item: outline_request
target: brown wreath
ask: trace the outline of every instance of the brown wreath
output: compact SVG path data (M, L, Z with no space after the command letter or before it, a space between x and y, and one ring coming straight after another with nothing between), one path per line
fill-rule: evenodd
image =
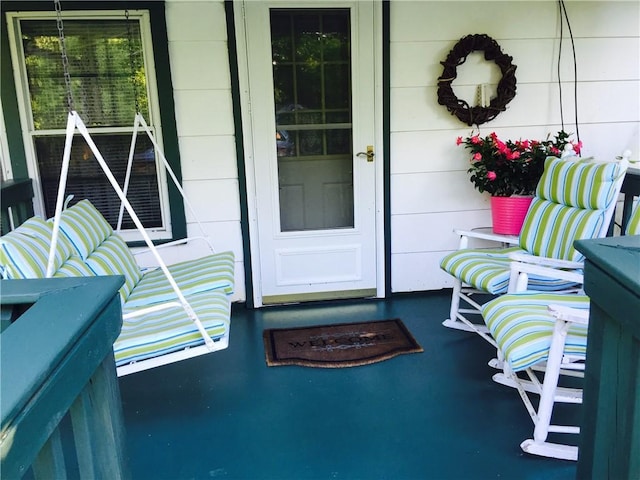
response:
M466 36L459 40L450 52L444 62L440 62L444 67L442 75L438 79L438 103L445 106L450 113L469 126L482 124L491 120L506 109L506 105L513 99L516 93L516 84L515 71L517 67L511 63L512 57L503 53L497 42L485 34L475 34ZM453 91L452 84L457 75L457 67L465 62L468 55L474 51L484 51L484 58L488 61L494 61L501 71L502 77L497 86L497 96L492 98L488 107L475 106L471 107L466 101L457 98Z

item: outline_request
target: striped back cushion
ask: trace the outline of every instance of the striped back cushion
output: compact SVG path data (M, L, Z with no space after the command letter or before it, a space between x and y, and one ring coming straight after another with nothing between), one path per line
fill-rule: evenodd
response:
M627 224L625 231L625 235L640 235L640 196L635 202L632 211L631 216Z
M60 220L60 229L69 240L79 255L86 260L89 255L105 240L113 233L112 228L97 209L87 200L82 200L75 205L63 211Z
M142 273L123 239L114 233L96 249L86 260L87 265L95 275L123 275L126 281L119 291L123 302L127 299L133 289L142 277Z
M618 182L627 170L616 162L577 161L550 157L546 159L544 172L537 186L536 197L545 199L563 205L584 209L606 209L616 200L619 188Z
M95 276L95 274L89 267L82 258L77 255L74 255L65 262L57 271L53 277L88 277Z
M3 278L10 279L44 278L46 273L52 234L52 224L38 217L32 217L15 230L0 238L0 264L3 270L2 274ZM54 274L66 260L70 258L73 252L72 247L63 235L59 235L54 260Z
M616 200L625 169L617 163L605 163L565 160L550 157L545 164L545 171L538 185L535 197L526 216L520 236L520 247L535 255L577 261L582 260L582 255L573 248L574 240L601 237L606 231L610 208Z

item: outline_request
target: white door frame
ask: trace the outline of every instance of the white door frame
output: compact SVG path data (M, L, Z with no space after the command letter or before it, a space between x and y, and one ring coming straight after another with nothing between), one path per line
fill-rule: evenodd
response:
M256 194L254 138L254 130L251 114L249 79L249 55L245 32L244 0L234 0L233 4L236 35L241 113L243 136L249 231L249 248L251 256L251 269L254 307L263 307L261 281L261 264L258 225L258 210ZM383 117L383 76L382 53L382 2L370 0L374 7L373 37L374 41L374 86L375 144L380 146L375 153L375 202L376 284L377 298L383 298L385 294L385 248L384 225L385 218L384 205L384 178ZM352 6L359 1L331 0L327 1L291 0L281 0L269 3L276 7L289 8L299 7L308 8L336 8ZM354 50L353 55L359 55Z

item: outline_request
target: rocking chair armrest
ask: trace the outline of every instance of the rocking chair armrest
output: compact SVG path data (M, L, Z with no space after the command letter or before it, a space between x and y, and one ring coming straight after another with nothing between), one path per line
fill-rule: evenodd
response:
M519 252L513 252L509 254L509 258L513 261L535 265L538 265L546 267L564 269L579 270L584 268L584 263L580 262L544 257L537 256Z
M589 311L587 310L577 309L565 306L560 305L550 304L547 308L552 316L558 320L580 324L584 325L588 325L589 321Z
M492 232L477 230L466 230L454 229L454 232L461 237L460 243L461 247L459 248L466 248L469 238L491 241L502 244L517 245L519 244L519 237L515 236L496 234Z
M584 284L584 276L580 271L574 270L567 270L544 265L512 261L510 265L512 282L516 278L522 277L524 273L525 278L526 277L531 274L552 279L557 279L580 284ZM517 291L520 291L519 287Z

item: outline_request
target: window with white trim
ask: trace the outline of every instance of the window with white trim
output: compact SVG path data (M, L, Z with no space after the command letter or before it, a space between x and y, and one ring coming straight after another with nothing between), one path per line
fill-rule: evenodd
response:
M149 15L146 10L127 12L108 11L64 12L63 27L74 107L83 120L96 144L119 183L124 184L136 107L144 116L158 142L162 145L157 91ZM54 212L64 144L68 104L55 12L16 12L7 14L15 80L29 172L36 183L36 210L50 218ZM137 140L128 194L128 198L145 227L155 239L172 238L169 198L166 179L150 140L142 131ZM74 139L67 183L66 195L74 195L73 203L82 199L89 199L115 228L117 223L120 201L83 138L77 134ZM125 238L130 241L139 239L132 221L126 213L122 226Z

